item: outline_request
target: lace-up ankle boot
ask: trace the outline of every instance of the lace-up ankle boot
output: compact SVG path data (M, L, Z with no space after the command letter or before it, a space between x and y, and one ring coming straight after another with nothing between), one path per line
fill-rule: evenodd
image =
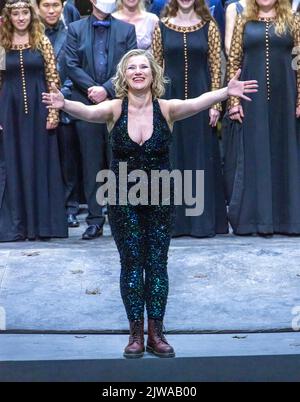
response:
M129 342L124 351L124 357L129 358L142 358L145 350L144 345L144 322L143 320L139 320L137 321L130 321L130 333Z
M146 350L151 353L159 357L168 358L175 357L175 353L173 348L167 341L163 333L163 322L160 320L148 319L148 337Z

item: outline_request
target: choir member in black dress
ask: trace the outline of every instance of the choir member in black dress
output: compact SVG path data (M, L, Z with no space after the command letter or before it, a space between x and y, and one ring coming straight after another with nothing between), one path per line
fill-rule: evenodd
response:
M6 71L1 71L0 92L0 124L3 128L0 137L0 241L7 241L43 239L54 237L67 237L67 227L65 215L63 183L60 166L56 129L59 121L58 111L53 109L47 110L40 100L42 92L50 88L51 83L59 84L59 77L57 72L53 49L29 0L8 0L3 11L3 23L0 27L0 42L6 52Z
M255 234L267 236L277 233L291 235L300 233L300 165L299 152L300 80L300 72L296 62L299 57L293 54L293 48L300 46L300 16L293 14L289 0L249 0L242 16L238 16L234 31L229 57L229 79L241 68L241 78L254 77L259 82L260 90L253 98L252 102L244 102L232 96L229 103L229 116L231 120L225 120L224 125L225 171L226 183L229 205L229 217L234 233L242 235Z
M153 50L156 60L164 67L165 75L172 81L167 87L165 98L170 99L185 99L198 96L204 92L219 89L221 85L221 38L216 22L211 16L204 0L170 0L164 12L165 17L160 22L154 33ZM228 231L225 196L218 139L215 127L220 116L221 104L216 104L209 109L190 118L175 124L174 129L174 139L171 152L172 166L182 172L188 170L193 171L193 193L196 194L196 171L204 170L204 210L202 214L197 216L186 216L187 205L177 206L173 236L213 237L217 234L224 234Z

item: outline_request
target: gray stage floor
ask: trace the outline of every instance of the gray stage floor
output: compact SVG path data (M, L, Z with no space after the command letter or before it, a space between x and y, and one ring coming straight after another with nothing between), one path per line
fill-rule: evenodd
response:
M231 234L210 239L194 239L186 238L174 239L171 244L169 262L170 291L165 324L167 331L191 332L230 331L236 332L290 329L293 321L300 326L300 237L290 237L276 236L270 239L255 237L236 237ZM116 332L127 330L128 325L119 292L119 274L120 270L118 253L107 225L103 237L94 241L82 241L80 236L85 227L82 222L80 229L70 229L70 239L36 242L0 243L0 330L5 328L9 331L51 331Z

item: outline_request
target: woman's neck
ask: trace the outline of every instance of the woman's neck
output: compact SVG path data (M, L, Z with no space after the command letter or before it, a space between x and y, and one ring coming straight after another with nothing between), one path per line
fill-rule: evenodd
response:
M176 16L172 18L175 24L184 25L190 25L192 22L192 24L200 20L201 19L196 13L193 7L189 10L184 10L178 9Z
M14 30L13 37L13 43L18 44L24 44L29 42L29 32L27 31L22 31Z
M265 18L269 18L276 17L276 9L273 5L272 7L260 7L258 13L259 17Z
M151 104L152 104L152 95L151 91L149 91L142 93L137 93L129 91L128 94L128 101L132 107L133 107L138 110L142 110L146 108Z
M124 16L126 20L131 21L129 20L133 20L142 15L142 11L140 10L138 6L134 8L129 8L125 6L123 6L123 7L120 11L120 13Z

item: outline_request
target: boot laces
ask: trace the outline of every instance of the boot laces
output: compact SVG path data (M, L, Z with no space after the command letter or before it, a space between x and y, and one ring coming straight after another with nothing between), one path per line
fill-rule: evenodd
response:
M142 329L142 323L141 323L137 321L133 323L131 331L130 339L130 343L135 343L133 342L141 343L142 341L142 333L141 335Z
M155 325L156 335L158 337L161 342L168 344L167 340L164 335L165 328L161 322L157 320L155 320L154 325Z

